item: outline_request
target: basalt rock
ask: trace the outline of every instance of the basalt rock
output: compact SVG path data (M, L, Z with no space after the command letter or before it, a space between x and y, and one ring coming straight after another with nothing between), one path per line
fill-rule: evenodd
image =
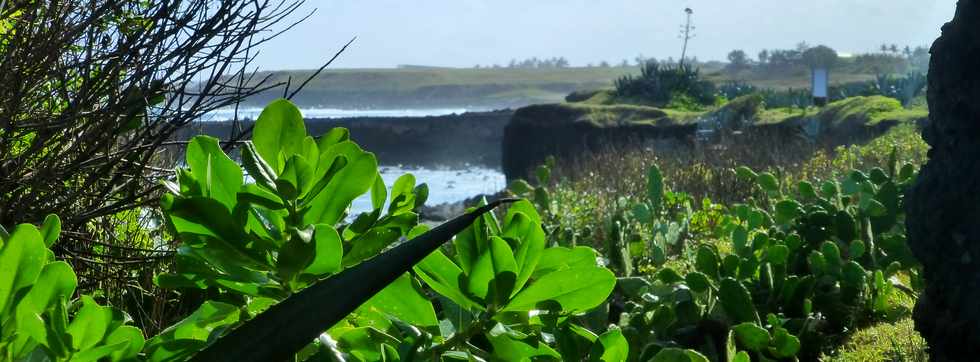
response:
M924 131L924 138L932 147L929 161L922 169L917 182L908 194L906 223L910 247L923 265L926 290L917 302L914 314L916 327L928 343L933 361L976 360L980 354L980 0L959 0L955 18L943 27L941 37L933 44L929 76L928 95L931 122Z

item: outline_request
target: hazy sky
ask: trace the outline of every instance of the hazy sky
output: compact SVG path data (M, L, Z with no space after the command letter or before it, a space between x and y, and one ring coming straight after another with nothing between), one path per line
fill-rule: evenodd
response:
M317 10L312 17L264 47L257 63L262 70L315 68L330 57L347 41L356 36L357 40L335 64L334 68L371 67L393 67L401 64L469 67L478 64L505 64L513 58L566 56L574 66L606 60L614 64L641 54L658 58L679 57L682 42L678 37L685 6L693 7L696 38L692 40L688 53L703 60L722 59L732 49L743 49L753 56L764 48L791 48L800 41L831 46L840 52L855 53L875 50L884 42L902 45L928 45L938 36L941 25L953 16L956 0L307 0L304 11Z

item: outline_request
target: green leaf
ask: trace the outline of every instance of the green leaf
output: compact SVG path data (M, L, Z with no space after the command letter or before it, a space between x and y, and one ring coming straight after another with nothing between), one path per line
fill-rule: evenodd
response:
M553 272L545 275L517 294L503 310L508 311L526 311L536 308L539 303L546 301L555 301L561 305L563 311L587 311L604 302L614 287L616 282L615 274L604 268L594 267L578 267Z
M699 352L692 350L688 350L677 348L664 348L657 353L649 362L709 362L710 360Z
M504 225L509 225L514 217L519 213L523 214L529 218L533 223L537 223L539 226L542 222L541 217L532 203L526 199L522 199L510 205L504 219Z
M465 309L470 310L483 309L481 306L465 296L463 285L461 285L461 281L465 280L462 270L440 251L438 250L428 256L414 268L419 277L436 292L448 298Z
M779 358L790 358L795 356L799 351L801 347L800 340L788 332L785 328L777 327L773 336L772 347L769 348L770 353Z
M736 175L739 179L751 181L757 180L758 176L759 175L749 168L744 166L740 166L735 169Z
M512 251L506 241L495 236L490 238L490 247L479 258L468 278L468 291L478 298L491 302L502 303L509 297L516 277L517 267ZM494 290L499 296L489 295L490 290L499 288L506 288L506 290ZM509 273L508 277L503 275Z
M108 330L111 318L111 314L106 307L99 306L90 296L84 295L81 298L82 306L68 326L68 332L71 336L72 347L76 350L85 350L93 347L101 342Z
M697 270L712 278L717 278L719 274L719 259L717 253L708 246L703 245L697 249L695 264Z
M711 289L712 285L709 278L704 274L697 271L693 271L685 275L685 280L689 288L693 291L697 292L702 293L706 292Z
M59 338L56 336L49 336L42 316L46 310L55 305L65 303L73 294L77 285L77 279L70 265L61 261L49 263L45 265L35 283L16 307L16 313L18 328L39 343L52 348L52 343L48 338Z
M415 284L410 274L405 273L359 308L359 313L375 313L381 316L392 316L406 323L422 327L436 327L439 323L432 304Z
M776 213L775 218L777 223L781 225L787 225L802 214L803 210L802 205L794 200L786 199L788 200L783 200L777 203L776 208Z
M515 212L515 216L510 218L510 222L505 224L502 235L506 238L512 238L519 241L515 257L515 261L518 267L518 274L515 283L513 293L515 293L522 289L535 270L545 248L545 235L540 225L536 223L523 213L519 212Z
M285 167L285 160L302 151L303 141L307 134L303 118L298 108L288 100L279 99L266 106L256 121L253 132L253 143L258 154L279 174Z
M341 239L337 231L332 226L321 224L315 226L314 236L315 252L313 260L303 271L303 273L319 276L339 272L341 269L341 264L343 252L343 247Z
M317 180L314 180L314 166L309 163L306 158L300 155L293 155L287 159L283 170L280 176L276 181L276 186L280 194L289 199L302 198L312 189Z
M22 224L15 227L0 252L0 292L0 316L7 315L6 311L15 306L16 300L14 299L19 290L29 287L34 284L41 272L46 258L46 250L42 237L37 228L29 224Z
M140 329L132 326L121 326L106 336L105 341L107 345L122 345L110 354L110 359L114 361L119 361L133 359L141 352L146 342L144 338L143 333Z
M270 190L276 191L275 181L278 176L278 172L274 169L263 159L257 155L253 142L248 142L241 149L241 155L242 167L248 172L249 176L253 179L260 185Z
M317 145L320 150L325 150L331 146L350 139L349 130L345 128L339 127L335 127L330 130L326 133L320 136L317 141Z
M803 198L810 199L816 199L818 196L815 188L811 182L805 181L800 181L798 184L798 190L800 194Z
M767 250L767 255L769 262L775 265L781 265L786 263L788 259L790 250L787 246L779 244L771 245Z
M533 191L534 188L524 180L519 179L510 183L508 189L516 195L523 195Z
M865 251L865 245L863 241L859 240L853 240L850 244L848 249L849 257L852 259L859 259L864 255Z
M558 353L537 337L532 337L519 340L506 333L491 333L485 334L492 347L492 354L495 361L528 361L540 359L543 357L550 357L556 359L561 357Z
M582 246L572 248L558 247L550 247L543 250L537 265L534 270L531 277L537 279L543 276L556 271L582 267L592 267L597 266L597 256L595 250L591 248Z
M768 172L765 172L758 175L756 181L761 188L765 191L770 194L779 194L780 190L778 181L774 175Z
M354 145L355 150L351 152L347 165L333 176L322 191L318 193L311 199L305 202L309 207L303 215L303 224L315 224L319 223L333 225L340 221L353 200L366 192L374 185L376 177L380 177L377 171L377 161L373 154L361 151ZM331 146L331 149L348 146L346 142ZM327 150L331 152L336 150Z
M184 360L202 349L208 342L217 337L237 323L241 314L239 308L233 305L208 300L189 316L176 324L166 329L156 336L147 341L144 351L149 361L177 361Z
M415 203L414 186L415 188L416 179L412 174L408 173L399 177L394 184L391 191L391 196L392 200L389 206L388 214L397 214L405 212L409 212L414 209Z
M752 362L752 361L748 353L744 351L739 351L734 357L731 362Z
M189 166L194 177L203 187L204 196L218 201L230 210L234 209L237 199L237 194L243 183L243 176L241 168L232 160L228 157L220 147L216 138L205 136L195 136L188 145L186 152L186 161Z
M734 334L740 344L749 350L757 352L762 351L769 346L770 340L770 335L765 329L753 323L742 323L733 327Z
M617 329L611 329L598 337L591 349L589 361L618 362L626 361L629 355L629 345L621 330Z
M61 219L56 215L50 214L45 219L40 230L46 247L49 248L55 243L61 232ZM1 243L0 247L2 247Z
M371 195L372 205L373 209L378 210L383 208L384 204L387 199L388 193L387 188L382 177L375 177L375 183L371 189Z
M355 237L350 243L351 247L349 251L343 255L343 267L349 267L377 255L386 248L398 240L401 236L401 232L396 228L385 228L378 227L370 229L367 233Z
M724 278L721 281L718 295L724 310L729 317L735 322L748 322L759 323L759 318L749 292L741 283L731 278Z

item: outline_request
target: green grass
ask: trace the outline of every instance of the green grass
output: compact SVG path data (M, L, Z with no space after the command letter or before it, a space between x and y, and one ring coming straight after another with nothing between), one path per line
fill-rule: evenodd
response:
M834 362L879 361L928 361L927 348L924 339L914 330L914 321L910 318L906 318L894 323L881 323L857 331L836 351L821 357L821 361Z
M610 88L616 78L629 74L639 74L639 67L578 67L545 69L412 67L391 69L328 69L312 80L295 99L300 105L317 106L360 106L364 107L395 106L422 107L429 106L512 107L538 103L554 103L563 101L566 95L574 91ZM810 77L807 72L792 72L784 74L753 72L733 74L713 68L703 68L702 72L710 80L719 84L732 80L741 80L758 87L778 89L809 87ZM312 70L259 72L254 79L261 79L268 75L271 82L290 82L294 86L314 73ZM836 74L831 77L834 84L873 79L873 74ZM261 106L272 97L278 97L282 93L269 94L250 100ZM608 94L596 94L601 97L589 103L609 104Z
M873 96L869 97L853 97L832 103L821 110L818 116L821 120L837 125L846 122L857 122L867 125L874 125L882 121L891 120L905 122L928 116L928 111L924 109L905 109L898 100L882 96Z

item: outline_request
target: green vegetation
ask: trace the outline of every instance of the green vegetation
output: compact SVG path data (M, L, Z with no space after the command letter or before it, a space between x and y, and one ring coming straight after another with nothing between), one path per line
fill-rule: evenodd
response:
M651 61L644 65L639 76L626 75L616 80L615 85L615 95L620 102L646 104L663 107L673 104L684 106L684 109L688 109L712 105L717 102L714 84L701 78L699 69L687 64L671 65L663 65ZM680 108L675 106L670 108Z
M596 156L595 162L575 164L576 173L554 161L540 169L537 188L520 181L511 187L516 193L533 197L552 225L550 237L566 245L592 245L603 252L620 278L615 294L625 300L618 323L631 344L631 356L644 360L659 351L677 347L692 349L709 358L733 358L737 352L770 359L793 354L802 359L865 360L872 359L923 360L924 343L911 329L910 309L921 287L918 265L905 247L901 191L914 177L914 170L925 161L927 147L913 125L903 125L864 145L841 147L831 151L792 149L800 158L759 159L758 152L788 152L779 148L769 151L757 144L742 151L732 144L724 154L682 155L646 150L620 150ZM768 171L758 173L743 167L727 166L741 163L765 164Z
M159 287L203 291L209 299L183 320L145 341L142 330L126 325L130 319L123 311L98 305L88 294L69 302L78 283L72 268L48 250L57 240L61 223L57 217L48 217L40 230L26 223L0 235L0 339L0 352L7 361L46 357L51 360L135 360L167 361L188 359L273 360L292 358L303 360L346 360L474 358L504 360L565 357L580 360L622 360L629 348L618 328L591 332L577 316L602 305L617 282L613 273L597 263L597 252L587 247L548 247L540 216L527 200L512 205L500 222L485 206L433 230L419 223L415 211L425 200L428 190L409 174L398 179L389 194L378 172L375 156L358 148L344 129L335 129L316 140L307 134L299 109L284 99L267 106L255 126L256 138L242 149L241 167L226 154L214 138L199 135L187 145L186 168L178 169L176 182L163 181L170 193L161 200L167 226L181 241L174 273L157 276ZM352 200L369 192L374 210L345 222ZM455 235L451 248L438 250ZM388 251L403 238L409 240ZM343 294L343 298L323 298Z

